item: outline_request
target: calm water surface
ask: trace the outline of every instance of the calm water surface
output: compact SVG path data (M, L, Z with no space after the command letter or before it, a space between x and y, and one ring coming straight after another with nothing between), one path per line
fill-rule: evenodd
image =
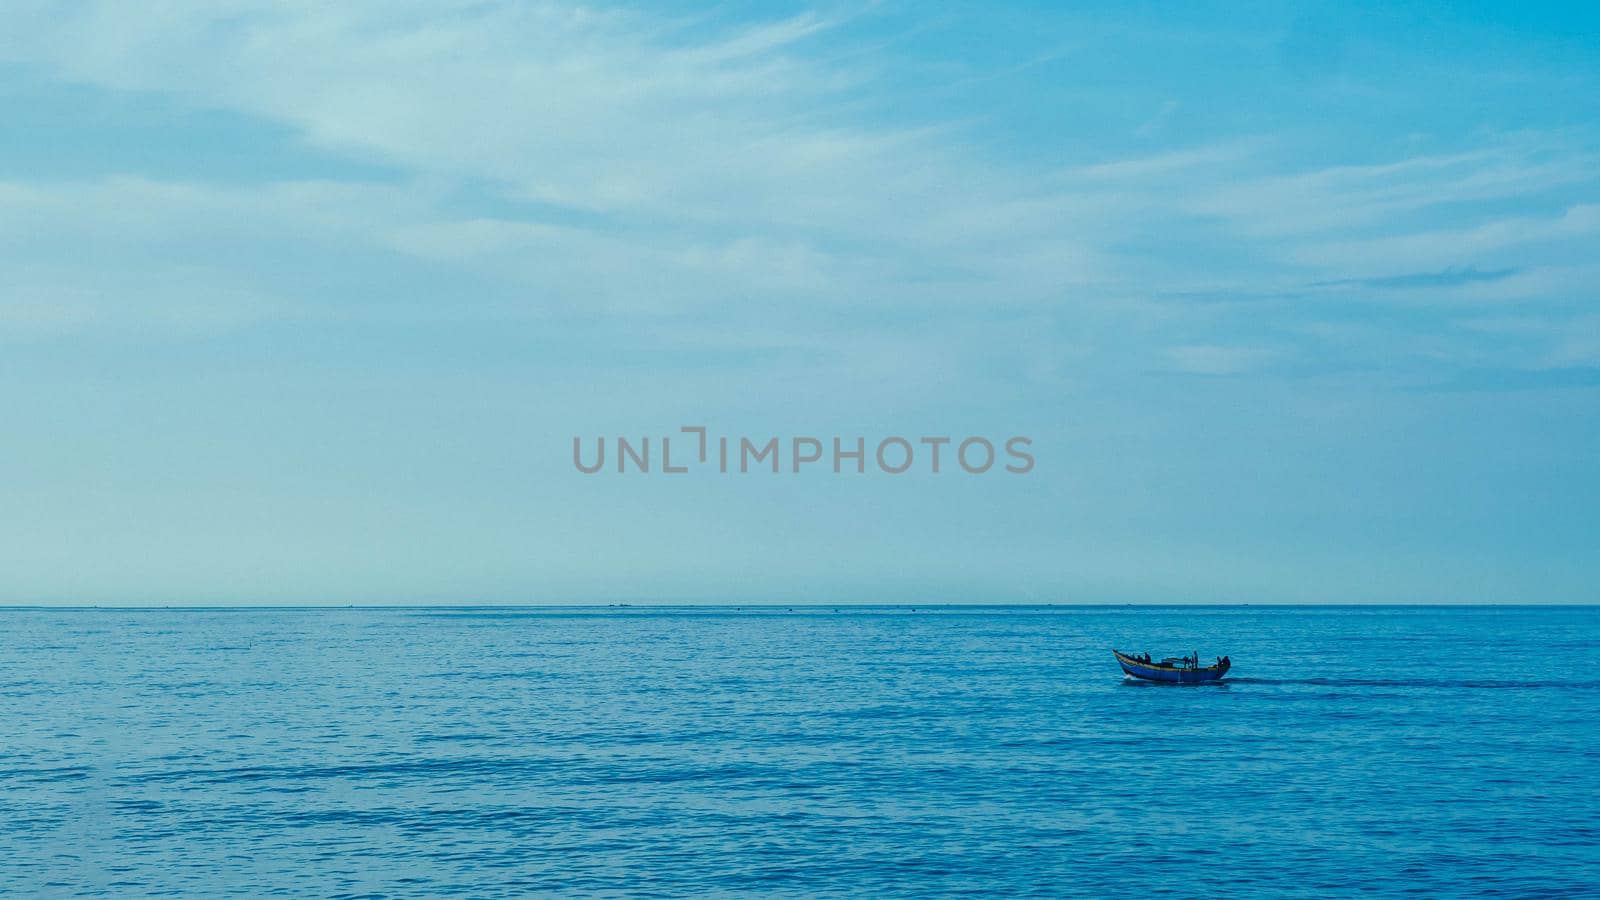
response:
M131 896L163 893L426 896L567 893L629 894L1106 895L1114 891L1173 896L1600 896L1600 611L1593 608L974 608L797 609L0 611L0 892ZM1184 687L1124 682L1110 649L1233 656L1235 676L1223 685Z

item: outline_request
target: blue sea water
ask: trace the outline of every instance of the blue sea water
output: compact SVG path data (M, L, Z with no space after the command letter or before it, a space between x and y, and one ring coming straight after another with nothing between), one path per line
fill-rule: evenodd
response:
M0 890L25 895L279 894L325 896L628 894L1330 896L1600 896L1600 611L1593 608L817 608L779 609L0 610ZM1234 677L1219 686L1170 686L1124 681L1109 647L1234 658Z

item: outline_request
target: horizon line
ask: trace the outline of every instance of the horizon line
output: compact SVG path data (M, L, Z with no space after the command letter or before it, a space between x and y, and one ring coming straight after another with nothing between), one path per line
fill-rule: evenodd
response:
M895 610L942 609L1018 609L1197 608L1579 608L1600 608L1600 601L1569 602L1485 601L1337 602L1175 602L1171 601L986 603L936 601L923 603L813 602L732 602L722 603L617 601L602 603L250 603L231 604L181 603L90 604L80 603L0 604L0 612L41 610L80 611L94 610L121 611L175 610L184 611L247 610L553 610L690 609L717 610L870 609Z

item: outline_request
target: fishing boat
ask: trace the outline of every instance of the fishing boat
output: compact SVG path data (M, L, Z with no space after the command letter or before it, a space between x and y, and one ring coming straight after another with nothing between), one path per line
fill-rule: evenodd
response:
M1118 662L1125 674L1135 678L1153 681L1177 683L1198 683L1218 681L1231 669L1231 661L1227 656L1219 657L1216 663L1210 666L1200 666L1198 654L1182 657L1170 657L1154 662L1148 654L1141 656L1125 654L1113 649Z

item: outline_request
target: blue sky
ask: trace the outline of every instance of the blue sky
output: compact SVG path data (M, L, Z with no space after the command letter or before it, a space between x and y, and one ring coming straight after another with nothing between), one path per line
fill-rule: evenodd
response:
M0 31L0 493L0 601L13 603L814 602L1600 602L1600 521L1600 13L1579 4L1118 4L623 5L487 2L175 2L156 4L17 2ZM580 476L570 464L573 435L658 435L699 423L728 434L1032 436L1038 464L1028 476Z

